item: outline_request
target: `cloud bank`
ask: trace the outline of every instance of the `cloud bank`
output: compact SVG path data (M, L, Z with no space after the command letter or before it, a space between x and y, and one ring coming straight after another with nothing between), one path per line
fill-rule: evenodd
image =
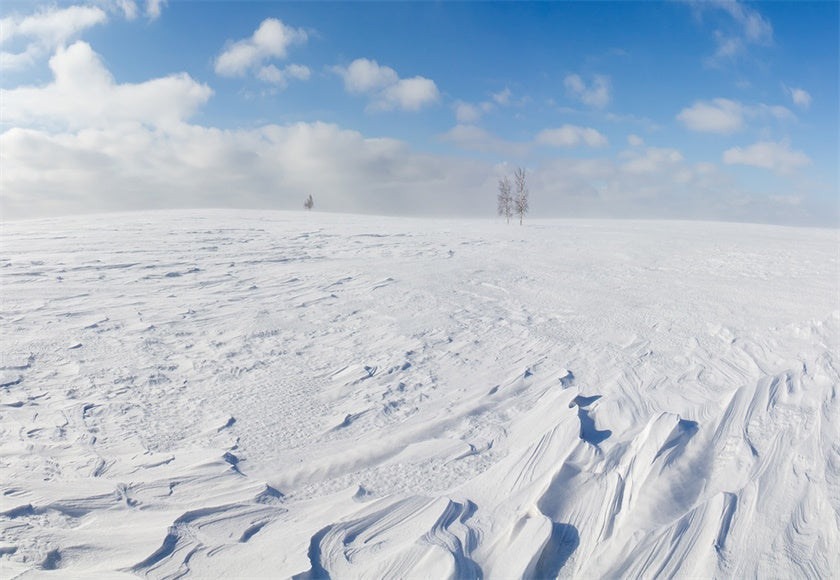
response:
M791 150L789 143L783 142L762 141L744 148L736 147L726 150L723 155L723 161L727 164L741 164L771 170L782 175L791 174L797 169L812 164L811 160L804 152Z
M627 135L628 150L602 157L610 139L595 127L571 124L534 129L527 141L509 141L478 125L485 114L512 104L525 111L507 88L476 103L447 98L459 124L439 137L443 143L482 155L423 153L400 139L372 138L334 123L312 121L227 130L195 124L197 115L214 94L211 87L182 72L135 83L118 82L89 44L74 39L118 10L136 18L137 4L122 0L83 10L49 9L26 18L6 17L1 42L24 41L35 52L53 51L48 64L53 78L44 84L0 91L5 129L0 136L0 208L4 219L80 212L179 207L236 207L298 209L306 195L314 195L321 210L426 215L493 215L496 180L515 165L528 163L534 215L578 217L654 217L761 220L788 223L832 215L807 208L807 198L781 180L777 191L746 192L725 166L747 166L789 177L813 162L807 155L792 148L789 142L764 139L752 145L728 148L716 163L689 163L678 148L648 146L639 135ZM287 58L292 46L307 42L307 32L268 18L249 37L229 42L212 63L218 75L234 78L248 75L279 88L313 75L308 66L271 62ZM366 98L368 111L419 111L444 99L434 80L419 76L403 78L394 69L361 57L346 66L328 69L340 76L346 93ZM736 135L752 122L797 119L787 107L719 98L695 102L678 113L675 118L691 131ZM611 114L600 110L611 102L611 85L608 77L568 75L563 82L570 96L594 110L576 114L609 119ZM810 95L802 88L785 89L793 104L803 110L810 106ZM156 17L165 2L147 2L147 17Z

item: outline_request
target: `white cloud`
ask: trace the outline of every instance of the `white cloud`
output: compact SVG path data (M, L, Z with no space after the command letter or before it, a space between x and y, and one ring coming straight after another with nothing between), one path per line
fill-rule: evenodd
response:
M499 105L508 105L512 94L510 89L506 86L501 92L495 93L491 95L492 99Z
M632 159L621 166L621 170L628 173L637 174L656 174L683 162L684 158L680 152L674 149L666 148L654 148L650 147L645 149L644 154L633 152L629 153ZM679 179L684 179L684 174L681 172L682 177Z
M717 97L710 102L698 101L691 106L680 111L676 118L682 122L689 130L721 134L730 134L743 130L746 126L746 118L774 118L778 120L786 120L795 119L795 115L787 108L777 105L769 105L761 103L756 105L746 105L737 101Z
M715 54L715 58L720 59L724 58L729 59L735 58L744 48L744 43L741 38L726 36L721 31L716 31L715 36L717 47Z
M0 174L0 213L7 219L76 213L162 208L235 207L255 209L299 209L306 195L312 194L322 210L404 214L493 216L496 177L511 167L463 158L421 153L399 140L366 137L331 124L315 122L263 126L245 130L225 130L182 123L158 128L137 124L82 129L75 132L12 128L0 134L0 152L4 169ZM715 165L668 162L668 154L655 172L629 172L613 159L554 158L528 169L535 217L620 217L770 220L783 223L832 219L803 203L793 215L788 204L782 207L765 196L751 199L739 184ZM488 137L476 132L475 139Z
M133 20L137 17L138 9L135 0L97 0L97 3L106 7L109 11L119 10L127 20Z
M490 112L493 108L493 104L487 101L476 104L470 103L458 100L454 105L456 120L460 123L473 123L479 120L483 114Z
M622 157L650 158L649 166L625 170L620 162L609 158L594 158L588 159L559 157L545 161L529 172L533 212L542 216L640 218L695 219L778 223L794 225L825 225L836 228L837 212L832 200L822 204L794 183L779 182L779 193L784 196L797 196L804 200L793 211L789 199L779 199L766 189L751 192L749 186L717 164L686 162L678 150L665 149L652 152L628 151Z
M757 11L736 0L717 0L710 3L711 6L716 6L726 12L741 26L743 35L749 42L766 45L772 43L773 39L773 29L771 23Z
M791 98L794 104L806 111L810 106L812 98L810 94L805 89L784 86L784 90Z
M589 106L597 108L603 108L609 103L611 86L609 78L603 75L595 75L591 84L587 86L581 77L575 73L565 76L564 85L570 95Z
M100 8L81 6L72 6L64 9L52 8L24 18L18 21L11 18L4 19L4 24L9 25L8 32L3 33L4 41L18 36L36 38L49 47L55 47L60 46L86 29L98 24L106 23L107 15Z
M317 122L262 126L254 129L229 131L184 124L161 131L138 125L126 128L104 127L71 133L50 134L44 131L15 128L0 134L0 149L3 153L4 170L0 180L4 195L0 199L3 215L13 217L80 212L150 208L232 207L298 209L307 194L312 194L318 206L324 210L387 213L470 214L494 187L494 172L489 163L417 153L400 140L369 138L330 124Z
M2 97L4 121L25 126L38 126L47 125L73 129L108 126L120 123L142 123L158 126L168 126L184 121L211 97L213 91L206 85L200 84L186 74L173 75L136 84L117 84L98 56L87 43L79 41L64 49L59 49L49 62L54 78L53 82L43 87L23 87L0 91Z
M140 12L138 8L137 1L133 0L85 0L85 4L90 5L94 5L102 9L109 15L118 15L125 19L130 21L135 20ZM150 16L148 3L157 1L155 0L146 0L146 14L149 19L154 20ZM169 0L163 0L164 5Z
M399 81L399 77L394 69L386 66L381 66L375 61L364 58L355 59L345 70L339 67L334 68L343 78L347 92L355 94L362 94L380 90Z
M224 76L241 76L251 69L259 66L267 59L272 58L285 59L289 46L306 42L308 38L306 31L301 28L293 28L274 18L269 18L264 20L250 38L234 42L228 46L217 58L215 62L215 70L217 74Z
M702 219L732 219L736 215L741 218L745 213L733 211L736 184L716 167L687 164L678 151L668 149L632 153L641 160L628 167L608 158L593 159L559 158L548 161L531 173L532 198L540 201L541 211L549 212L553 209L563 215L579 217L611 217L678 218L688 215Z
M480 119L481 115L481 112L478 107L472 104L460 101L455 103L455 112L457 123L473 123Z
M776 105L768 105L761 103L751 107L745 107L745 112L748 117L758 118L771 117L781 121L788 120L796 120L796 115L784 106Z
M442 140L452 143L463 149L485 153L493 153L498 155L520 159L527 156L531 146L527 143L506 141L495 136L482 128L471 125L459 124L441 136Z
M7 219L78 212L175 207L299 208L305 196L312 193L319 208L331 211L492 215L495 178L503 169L491 163L458 156L435 155L419 152L403 141L370 137L320 122L262 126L245 130L224 130L190 124L189 120L211 96L212 90L183 73L136 83L118 83L86 42L78 42L58 51L49 63L55 78L49 84L2 91L4 129L0 136L0 213ZM529 170L535 215L764 219L772 202L759 199L755 206L742 205L741 187L714 164L686 164L678 150L637 148L618 160L555 157ZM449 141L465 148L518 158L526 156L534 144L504 141L474 126L460 125L448 133ZM769 162L752 147L725 153L724 163L761 159L765 167ZM797 167L806 162L784 143L774 145L789 153L787 165ZM291 65L276 70L289 78L307 74ZM791 214L788 205L772 220L785 221ZM808 220L808 196L797 211ZM270 77L275 74L269 65L255 69ZM760 115L781 114L768 109ZM739 194L737 205L730 197Z
M31 66L43 55L44 51L34 43L29 45L21 52L15 53L4 51L0 51L0 70L16 70L25 68Z
M271 64L260 68L257 74L257 78L267 83L275 85L279 88L284 88L288 85L289 79L307 80L311 77L311 72L309 68L305 66L293 64L287 66L282 69L277 68L275 65Z
M723 155L723 161L727 164L739 164L768 169L781 174L789 174L801 167L811 164L811 160L804 152L791 150L787 141L779 142L765 141L756 143L745 148L737 147L726 150Z
M719 28L714 29L716 48L714 56L705 61L712 66L716 66L722 61L735 59L745 51L748 45L767 46L773 44L773 28L771 23L756 10L737 0L707 0L691 2L695 12L699 16L706 11L717 11L717 15L722 13L729 17L718 21Z
M745 125L742 104L728 99L718 98L710 102L696 102L690 107L684 109L677 115L677 119L683 122L687 128L696 131L727 134L742 130Z
M8 16L0 20L0 46L16 38L24 38L29 40L26 47L22 52L14 53L3 51L0 55L0 66L4 69L15 69L30 66L51 51L76 38L87 29L107 21L107 14L99 7L81 6L72 6L61 9L52 7L24 17Z
M168 0L147 0L146 7L146 15L150 20L154 20L160 17L162 12L162 8L168 3Z
M533 140L528 142L510 141L499 138L486 130L471 124L458 124L440 137L447 142L452 143L462 149L484 153L491 153L505 157L520 159L526 157L535 145L541 145L555 147L571 147L583 144L593 147L602 147L608 144L607 138L602 134L593 128L565 125L559 128L547 129L537 134Z
M418 76L410 79L401 79L395 84L386 87L382 94L382 98L374 104L374 107L384 110L391 110L396 108L408 111L416 111L427 105L437 102L440 97L436 84L432 80Z
M638 147L644 145L644 141L640 136L633 134L627 135L628 144L634 147Z
M376 61L364 58L355 59L348 67L335 67L331 69L343 78L346 91L352 94L366 94L372 98L368 110L388 110L399 109L409 111L416 111L440 100L440 93L435 83L430 79L419 76L401 80L395 70L386 66L380 66Z
M591 147L603 147L608 145L608 138L593 128L572 125L566 124L559 128L550 129L546 129L540 132L536 137L536 143L543 145L558 147L572 147L584 143Z

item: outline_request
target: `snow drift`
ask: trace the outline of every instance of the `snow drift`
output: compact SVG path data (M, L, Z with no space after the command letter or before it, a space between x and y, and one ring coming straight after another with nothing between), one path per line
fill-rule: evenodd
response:
M346 578L419 577L831 577L840 574L840 291L837 231L710 223L580 221L532 221L523 227L469 220L436 221L297 213L200 211L133 214L5 223L2 235L2 355L0 373L0 575L147 576Z

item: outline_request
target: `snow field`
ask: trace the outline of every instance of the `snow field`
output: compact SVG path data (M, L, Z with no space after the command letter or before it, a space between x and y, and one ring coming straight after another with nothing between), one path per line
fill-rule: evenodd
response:
M838 231L690 222L531 221L524 227L472 220L424 220L290 212L202 211L145 213L3 223L0 386L0 575L134 576L473 577L837 576L840 572L840 371L840 271Z

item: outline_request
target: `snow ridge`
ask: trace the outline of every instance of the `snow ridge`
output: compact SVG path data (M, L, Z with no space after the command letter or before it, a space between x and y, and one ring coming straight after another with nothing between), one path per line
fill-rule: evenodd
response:
M436 221L305 213L202 211L145 213L4 223L0 269L0 577L54 570L74 576L369 578L412 577L462 578L835 576L840 574L840 366L837 231L704 223L535 221L523 228L466 220Z

